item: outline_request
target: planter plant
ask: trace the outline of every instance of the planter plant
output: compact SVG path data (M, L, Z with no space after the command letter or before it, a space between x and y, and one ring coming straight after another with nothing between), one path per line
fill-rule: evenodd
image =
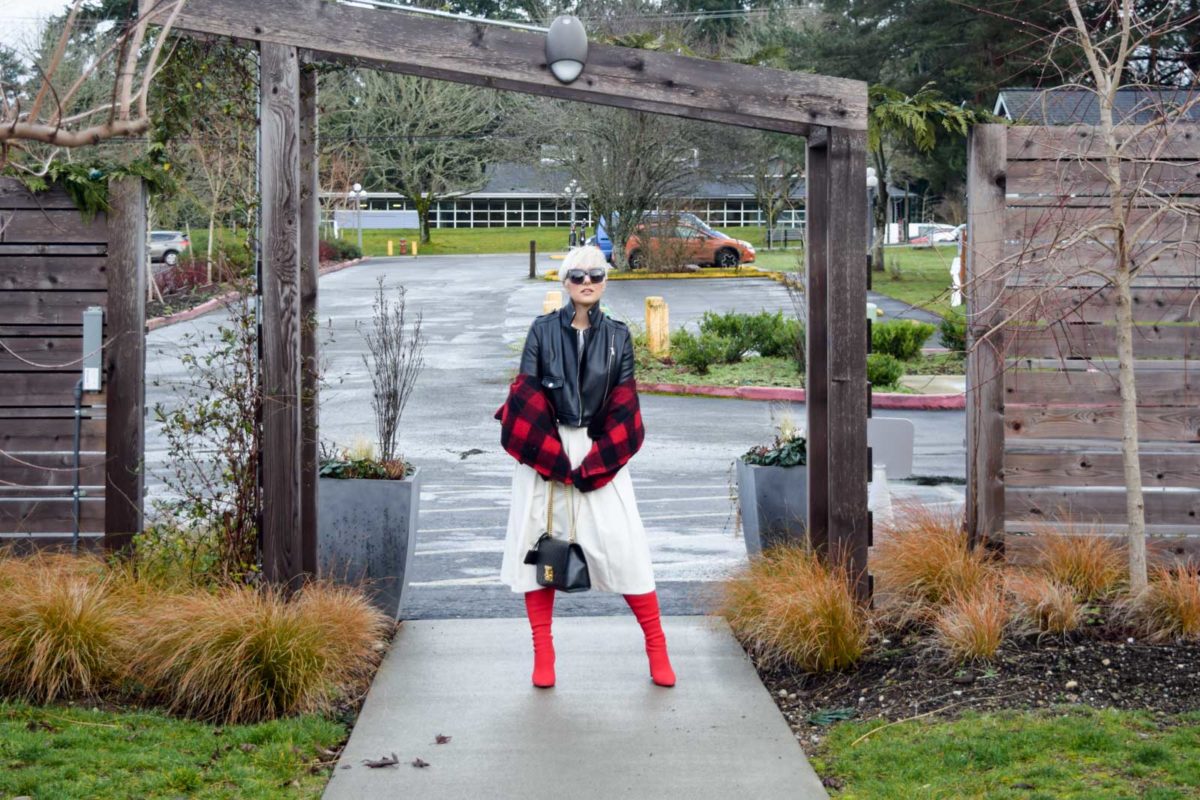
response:
M425 338L422 332L420 312L408 323L405 290L400 286L393 301L388 298L381 277L373 306L373 323L363 334L369 352L362 359L373 381L372 407L376 425L376 443L362 442L351 448L323 448L318 481L318 567L321 575L341 582L364 585L376 606L393 618L398 618L403 605L415 549L420 485L420 471L398 454L398 436L401 417L424 363Z
M808 499L806 438L789 422L783 422L772 444L753 447L736 461L739 510L748 555L755 556L777 544L801 544L805 543Z

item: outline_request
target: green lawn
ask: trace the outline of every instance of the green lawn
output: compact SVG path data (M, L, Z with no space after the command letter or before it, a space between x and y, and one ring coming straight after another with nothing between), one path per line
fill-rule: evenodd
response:
M754 357L735 364L712 364L707 374L697 374L681 366L663 364L656 359L647 357L639 360L637 367L637 380L647 383L669 383L706 386L762 386L803 388L804 379L791 359L776 357Z
M885 249L885 262L887 269L883 272L872 272L872 290L943 316L951 313L950 300L951 277L949 271L950 265L957 252L957 246L942 246L932 248L894 247Z
M819 774L845 782L834 797L861 800L908 800L912 798L1008 798L1025 800L1122 799L1175 800L1200 797L1200 712L1171 719L1140 712L1066 708L1043 712L1006 712L966 715L951 721L919 720L892 725L854 745L855 740L883 723L840 723L832 728L813 761Z
M177 719L151 711L110 712L63 706L35 707L22 704L0 703L0 797L70 798L243 798L320 797L333 765L323 749L336 747L346 736L345 726L321 716L306 716L254 725L218 726Z

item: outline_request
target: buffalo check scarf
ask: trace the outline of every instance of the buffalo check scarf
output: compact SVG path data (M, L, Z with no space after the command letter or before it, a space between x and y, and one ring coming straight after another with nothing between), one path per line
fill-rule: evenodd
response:
M640 448L645 438L635 381L628 381L615 387L600 420L594 421L588 432L595 437L590 451L578 468L573 471L558 432L553 408L534 377L522 374L511 384L507 400L494 415L501 423L501 442L504 449L518 461L531 467L546 479L574 485L585 493L606 485Z

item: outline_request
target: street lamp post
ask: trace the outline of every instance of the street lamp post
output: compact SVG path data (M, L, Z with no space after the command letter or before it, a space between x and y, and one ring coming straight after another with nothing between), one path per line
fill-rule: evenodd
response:
M576 229L576 199L579 189L579 185L577 181L572 179L565 188L564 192L569 196L571 205L570 210L570 224L569 247L574 248L579 244L578 235Z
M875 195L879 185L879 181L876 171L873 167L867 167L866 174L867 200L868 200L867 227L868 256L874 252L875 236L876 232L873 220L873 210ZM872 265L877 269L882 269L882 264Z
M352 188L351 195L355 197L356 209L356 225L358 232L358 248L361 255L363 248L363 235L361 221L361 210L362 198L366 193L360 183L355 183Z

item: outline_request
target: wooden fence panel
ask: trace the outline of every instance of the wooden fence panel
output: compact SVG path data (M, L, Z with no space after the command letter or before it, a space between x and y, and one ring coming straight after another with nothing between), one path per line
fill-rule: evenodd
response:
M991 171L1004 176L1003 201L998 205L993 193L969 192L968 264L991 266L983 282L968 287L968 320L988 314L991 322L1002 327L1003 355L973 349L968 363L969 384L1002 386L1002 432L995 448L982 436L973 442L968 457L968 525L972 500L999 491L999 515L1018 561L1037 539L1012 535L1082 523L1107 534L1121 534L1126 521L1119 392L1116 379L1115 235L1108 223L1109 186L1103 168L1104 145L1096 130L1088 126L1005 128L1003 161ZM1141 467L1148 533L1162 539L1150 550L1173 558L1200 552L1200 371L1196 362L1200 345L1200 126L1178 126L1164 142L1156 132L1122 128L1117 134L1124 147L1121 180L1148 191L1130 204L1128 211L1134 284L1132 292ZM968 397L968 434L992 429L995 411ZM978 134L991 131L984 125L971 140L972 164L994 157L997 146ZM981 465L1002 452L999 489ZM998 256L990 238L978 236L997 225L1003 244ZM1149 192L1185 202L1165 210ZM976 186L988 185L976 170Z

